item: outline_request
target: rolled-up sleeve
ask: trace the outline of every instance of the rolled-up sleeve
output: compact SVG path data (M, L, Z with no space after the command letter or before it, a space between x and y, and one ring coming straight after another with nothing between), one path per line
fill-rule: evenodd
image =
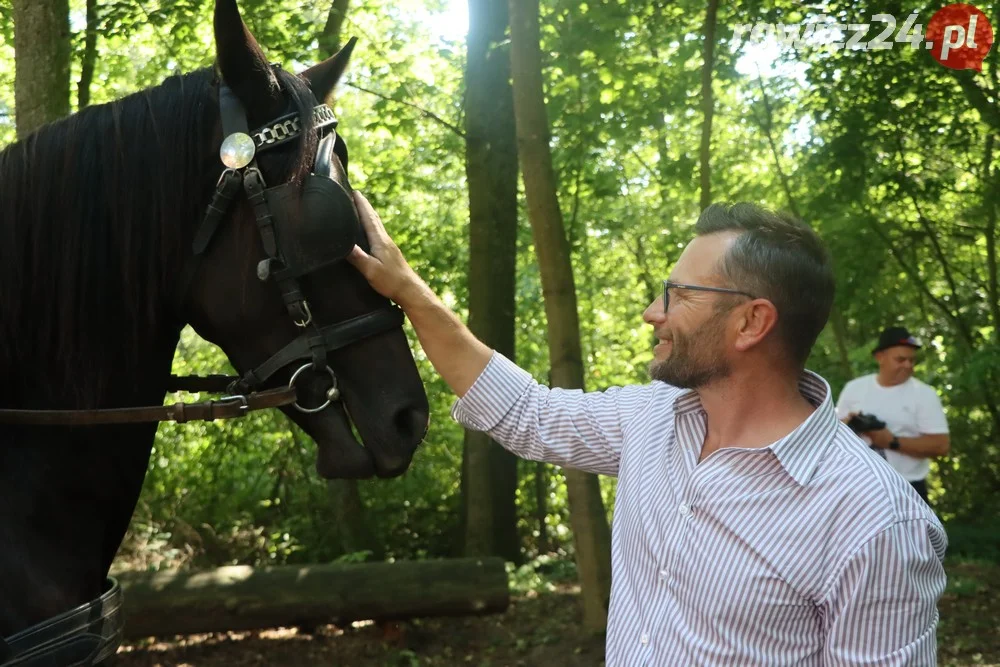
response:
M520 457L607 475L617 475L623 445L625 428L651 400L652 389L650 385L611 388L600 392L585 392L578 390L551 389L542 385L504 356L495 352L484 371L465 395L452 408L452 418L468 428L489 433L492 438Z
M849 558L835 580L822 608L828 625L824 665L835 665L895 667L936 665L936 632L939 619L937 603L946 586L946 575L943 566L947 538L940 526L926 519L913 519L894 523L874 536Z

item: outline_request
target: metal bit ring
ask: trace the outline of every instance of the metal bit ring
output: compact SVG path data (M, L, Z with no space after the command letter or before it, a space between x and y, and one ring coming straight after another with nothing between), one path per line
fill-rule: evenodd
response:
M299 405L297 398L293 406L300 411L307 414L318 413L326 408L335 400L339 397L339 390L337 386L337 379L332 369L327 366L326 370L330 376L332 384L331 388L326 393L327 399L321 406L314 408L305 408ZM308 362L295 371L291 377L288 384L288 388L294 388L295 383L302 372L314 366L313 362Z

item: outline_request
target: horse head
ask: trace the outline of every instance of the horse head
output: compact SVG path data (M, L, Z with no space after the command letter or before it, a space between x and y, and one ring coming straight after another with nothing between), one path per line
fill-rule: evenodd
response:
M374 291L344 258L356 242L366 248L367 241L359 224L347 174L347 149L326 102L343 74L355 44L353 39L334 56L296 76L270 64L241 17L234 0L217 0L214 19L221 128L216 145L209 147L216 164L205 183L222 193L231 178L231 189L216 197L192 240L195 260L186 267L181 315L202 337L220 346L242 377L239 390L252 390L294 382L298 397L295 405L282 408L318 445L317 471L327 478L389 477L404 473L427 428L428 400L402 328L402 313ZM361 439L360 445L351 430L352 421Z

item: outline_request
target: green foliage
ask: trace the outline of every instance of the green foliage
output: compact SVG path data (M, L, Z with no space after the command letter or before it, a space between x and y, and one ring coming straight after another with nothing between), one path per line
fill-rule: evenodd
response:
M14 98L15 80L13 33L13 9L9 0L0 0L0 148L14 141L16 135L15 120L15 102Z
M991 517L982 517L975 521L971 520L966 520L962 522L953 522L948 526L949 548L948 552L951 557L967 559L976 559L1000 564L1000 520L995 512Z
M997 267L989 265L987 228L997 223L998 165L989 166L988 137L1000 132L968 95L962 76L933 62L925 51L904 48L867 52L785 49L777 64L762 61L759 81L751 52L729 44L735 22L794 22L813 16L798 3L742 1L720 8L712 153L713 195L795 209L822 233L835 259L841 332L830 326L821 335L808 366L828 378L836 394L850 377L874 370L869 352L880 328L900 320L931 343L922 354L917 375L940 390L952 430L952 454L936 464L931 496L964 553L992 553L996 543L963 527L1000 512L1000 405L1000 328L990 291ZM640 316L686 243L698 211L702 2L551 0L543 4L542 33L547 101L561 202L573 250L588 390L645 380L652 336ZM361 38L333 104L351 152L351 182L368 196L418 272L461 314L466 309L467 221L462 112L464 45L439 38L418 17L442 8L444 1L353 1L343 35ZM276 412L233 422L160 427L140 504L122 558L146 568L179 564L296 562L369 558L339 546L326 484L314 472L314 444ZM431 403L431 427L410 471L400 479L359 482L368 522L389 558L456 555L463 433L448 415L454 398L424 358L410 333ZM123 3L98 1L100 36L91 101L96 104L158 82L169 73L212 65L211 1L195 0ZM316 38L330 3L241 0L244 15L271 59L296 69L317 61ZM530 230L523 224L518 244L516 357L520 364L543 383L548 375L544 304ZM13 49L9 0L0 0L0 146L13 139ZM557 470L547 476L547 532L554 555L572 556L564 480ZM527 557L540 559L533 463L519 465L519 532ZM186 330L175 360L175 372L222 372L228 365L220 353ZM854 21L885 9L877 3L832 2L824 12ZM997 98L998 74L996 47L973 82ZM525 590L537 585L536 562L511 574ZM83 1L73 0L73 30L81 30ZM613 508L614 479L603 479L604 500ZM74 78L78 77L83 38L77 33ZM977 6L996 17L996 2Z
M571 559L543 555L516 568L511 562L506 565L511 593L517 595L537 594L556 591L558 585L576 581L576 562Z

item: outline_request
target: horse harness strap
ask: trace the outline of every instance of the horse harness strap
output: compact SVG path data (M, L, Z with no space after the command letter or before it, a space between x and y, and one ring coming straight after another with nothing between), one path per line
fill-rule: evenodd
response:
M169 421L184 423L191 421L207 421L240 417L249 412L295 404L297 399L294 387L280 387L244 395L225 396L219 399L193 403L177 402L169 405L99 409L45 410L30 410L0 409L0 422L10 424L68 426L138 423Z
M388 330L401 326L403 322L402 312L397 309L382 309L333 325L318 329L318 344L313 337L298 338L260 365L243 376L239 381L253 385L261 383L280 369L297 360L307 357L317 344L325 351L331 351L343 348L364 336L367 331L376 330Z
M123 638L124 618L122 610L124 596L119 582L114 577L108 577L105 584L105 591L96 599L10 636L0 638L0 667L48 667L52 665L68 666L100 664L114 655Z

